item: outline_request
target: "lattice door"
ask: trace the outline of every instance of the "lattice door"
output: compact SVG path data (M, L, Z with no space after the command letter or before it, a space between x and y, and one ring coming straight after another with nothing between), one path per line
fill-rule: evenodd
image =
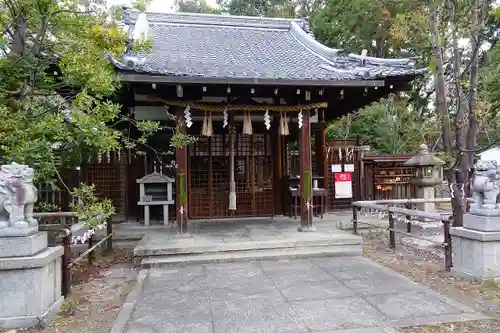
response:
M235 167L235 175L237 206L237 211L229 211L228 207L229 201L229 181L230 177L229 168L229 136L225 134L215 134L210 138L200 138L190 149L190 213L192 219L263 216L273 216L272 161L272 152L270 142L270 136L266 134L255 134L250 136L241 134L237 134L233 139Z

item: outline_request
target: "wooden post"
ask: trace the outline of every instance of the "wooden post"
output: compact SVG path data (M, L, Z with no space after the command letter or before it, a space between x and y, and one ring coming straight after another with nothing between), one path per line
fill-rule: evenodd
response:
M396 234L394 230L395 230L395 222L394 213L390 212L389 213L389 244L391 249L395 249L396 247Z
M321 130L320 134L321 134L321 156L323 183L323 187L326 192L324 211L326 212L328 211L329 199L328 193L329 185L329 169L328 158L327 149L328 151L327 142L327 138L326 131L327 125L325 119L323 118L321 122ZM319 161L319 159L316 160ZM323 116L324 117L324 113Z
M111 253L113 250L112 236L111 236L107 239L106 244L106 251L107 253ZM107 236L111 234L112 234L113 230L112 229L112 220L113 219L109 218L106 225L106 234Z
M353 234L357 235L358 233L358 209L357 207L353 205L352 207L353 225Z
M283 166L282 137L279 131L279 122L275 121L272 135L276 138L271 141L275 143L275 189L273 189L274 195L275 212L278 215L284 215L284 198L283 173Z
M88 253L88 258L87 256L88 261L88 265L91 266L93 264L94 256L94 251L92 251ZM90 235L89 239L88 240L88 249L91 249L93 246L93 235Z
M444 231L444 243L445 263L445 267L447 271L450 271L453 266L452 252L452 244L451 231L450 231L452 223L452 217L449 218L451 219L445 220L443 221Z
M187 165L187 147L182 148L176 148L176 163L177 167L176 172L177 176L176 183L176 213L177 229L178 233L187 233L187 224L188 202L188 195L187 172L188 174ZM182 108L178 108L176 114L177 121L183 121L184 117ZM186 194L182 197L181 196L181 192L184 192ZM183 202L180 201L183 199Z
M312 181L311 158L310 126L310 110L302 110L303 119L303 123L300 129L300 149L299 153L300 157L300 187L301 209L301 225L298 231L315 231L312 225L312 215L313 211L312 202L313 195L312 190ZM307 202L304 196L307 191L310 197Z
M406 229L408 233L411 233L412 231L411 215L406 215L407 225L406 224ZM406 203L405 206L406 209L412 209L412 207L410 203Z
M62 290L61 291L63 296L66 297L70 294L71 280L71 268L69 267L71 259L71 239L72 235L70 227L64 227L60 232L60 236L62 239L62 245L64 250L61 262L61 271L62 277L61 286Z

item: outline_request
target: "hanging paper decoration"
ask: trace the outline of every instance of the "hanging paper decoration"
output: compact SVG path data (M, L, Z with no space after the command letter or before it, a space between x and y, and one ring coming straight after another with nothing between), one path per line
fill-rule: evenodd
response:
M298 127L299 129L302 128L303 124L303 116L302 111L301 109L298 115Z
M186 127L190 128L192 125L193 124L192 121L190 110L190 106L187 106L184 111L184 117L186 125Z
M208 136L208 125L207 112L205 112L205 113L202 126L201 133L202 136Z
M264 116L264 120L265 124L267 130L269 130L271 126L271 119L269 113L269 112L267 109Z
M342 148L339 148L338 151L339 160L341 161L342 159L342 155L343 157L342 152Z
M346 160L348 161L353 160L354 148L347 148L346 151Z
M207 136L211 137L213 134L212 117L212 115L210 111L207 123Z
M223 113L223 128L227 127L228 125L228 118L227 107L225 107Z
M251 119L250 115L247 111L244 116L243 129L243 134L250 135L254 134L253 133Z
M280 133L282 136L286 136L290 134L289 131L287 118L286 113L282 113L284 112L280 113Z

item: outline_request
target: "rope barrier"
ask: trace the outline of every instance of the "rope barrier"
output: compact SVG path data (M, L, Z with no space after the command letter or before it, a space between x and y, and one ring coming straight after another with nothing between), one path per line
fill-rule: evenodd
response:
M203 111L212 112L235 111L252 111L257 112L261 111L290 112L298 112L306 110L311 110L323 108L327 108L329 103L325 102L315 103L300 105L229 105L221 104L217 105L197 102L170 100L156 98L151 101L158 102L162 102L172 106L189 107Z

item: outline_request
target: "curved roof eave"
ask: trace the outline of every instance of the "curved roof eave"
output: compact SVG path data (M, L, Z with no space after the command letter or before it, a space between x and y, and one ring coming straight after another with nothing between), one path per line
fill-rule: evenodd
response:
M309 32L307 20L302 19L281 19L204 14L168 13L150 13L152 26L160 32L159 47L149 56L148 60L127 53L121 61L109 55L106 56L119 72L121 76L132 76L137 79L139 75L148 76L160 82L155 76L170 77L166 81L172 82L176 80L186 82L190 76L192 80L226 82L230 81L234 84L262 84L299 82L317 85L340 85L331 81L380 81L400 78L409 82L415 77L429 72L427 68L415 69L415 62L412 58L386 59L354 54L343 54L341 50L330 48L314 39ZM260 58L264 60L272 54L289 55L279 66L270 64L259 66L254 63L248 63L246 54L237 54L231 63L226 64L224 60L215 62L212 68L211 61L203 62L207 55L211 58L224 59L227 53L240 39L225 40L225 34L233 28L245 29L247 38L255 28L256 22L263 26L259 35L260 49L269 50L269 55ZM189 38L191 29L210 26L216 34L213 43L220 43L225 52L216 52L209 50L203 54L204 47L200 47L202 54L196 54L197 62L179 60L186 56L161 45L163 38L168 38L166 30L160 30L166 25L183 29L168 31L181 45L186 46L186 41L177 37ZM284 37L277 39L273 34L275 25L279 25ZM282 52L277 52L269 46L279 44ZM293 49L295 53L286 52ZM369 82L368 86L375 84ZM205 22L208 18L211 22ZM198 46L206 45L202 43Z

